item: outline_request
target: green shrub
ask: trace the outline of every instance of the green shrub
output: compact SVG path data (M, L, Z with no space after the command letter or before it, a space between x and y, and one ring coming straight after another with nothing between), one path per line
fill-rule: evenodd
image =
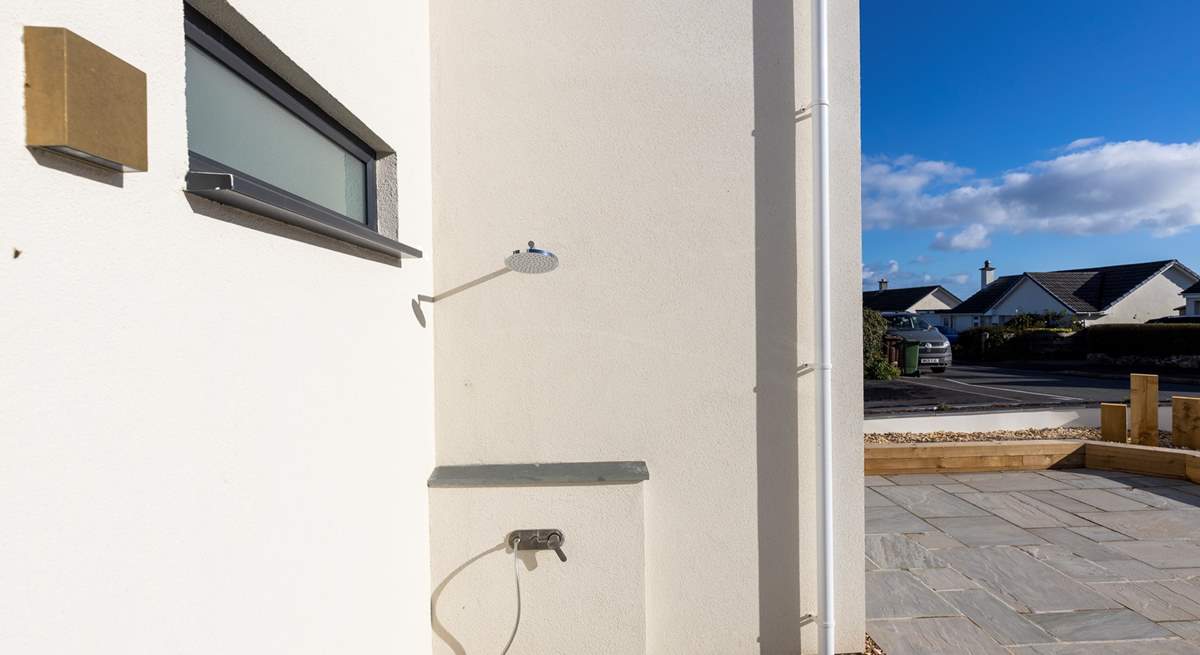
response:
M1033 329L1037 329L1067 327L1064 323L1066 322L1064 312L1050 312L1049 311L1039 314L1022 314L1009 319L1004 326L1018 333Z
M864 375L865 379L888 380L899 376L900 372L896 366L887 361L884 340L888 326L887 322L880 313L864 307L863 312L863 351Z
M1161 324L1108 324L1089 327L1079 332L1075 337L1077 349L1085 353L1115 356L1131 355L1154 356L1191 356L1200 355L1200 324L1165 323Z
M956 360L978 361L990 358L990 352L1003 345L1006 341L1014 336L1015 332L1004 326L985 326L970 329L960 332L956 343L953 348L953 353Z

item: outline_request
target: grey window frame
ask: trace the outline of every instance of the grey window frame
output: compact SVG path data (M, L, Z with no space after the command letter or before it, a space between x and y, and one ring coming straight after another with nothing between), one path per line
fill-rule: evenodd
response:
M379 154L300 93L192 6L185 4L185 39L224 65L252 86L267 95L312 128L365 164L365 224L189 149L188 191L338 238L393 256L420 257L421 251L378 234L378 223L376 164Z

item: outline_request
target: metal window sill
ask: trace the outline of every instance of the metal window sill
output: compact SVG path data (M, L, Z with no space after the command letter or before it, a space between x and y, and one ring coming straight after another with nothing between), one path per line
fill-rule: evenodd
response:
M254 181L234 174L217 172L189 171L186 177L185 191L221 203L284 222L374 251L398 258L422 258L422 252L414 247L387 238L363 226L352 223L332 213L327 217L312 216L291 210L287 206L295 203L273 189Z

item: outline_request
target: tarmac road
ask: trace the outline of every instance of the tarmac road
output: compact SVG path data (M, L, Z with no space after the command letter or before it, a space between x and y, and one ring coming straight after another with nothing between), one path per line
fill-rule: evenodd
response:
M919 378L904 377L890 381L864 381L865 413L871 415L953 409L963 410L1000 409L1027 406L1065 405L1069 406L1092 405L1101 402L1129 402L1129 379L1093 377L1076 373L1039 370L1026 370L970 365L955 365L942 374L925 373ZM1182 384L1160 383L1160 402L1169 402L1171 395L1200 396L1200 384Z

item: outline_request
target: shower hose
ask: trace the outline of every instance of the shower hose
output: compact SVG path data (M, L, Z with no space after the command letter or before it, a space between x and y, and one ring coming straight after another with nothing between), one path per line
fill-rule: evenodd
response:
M513 556L513 569L516 592L516 616L512 632L502 652L502 655L508 655L510 649L517 634L520 622L521 612L521 598L519 574L519 560L517 556L518 550L519 538L514 538L512 542Z

